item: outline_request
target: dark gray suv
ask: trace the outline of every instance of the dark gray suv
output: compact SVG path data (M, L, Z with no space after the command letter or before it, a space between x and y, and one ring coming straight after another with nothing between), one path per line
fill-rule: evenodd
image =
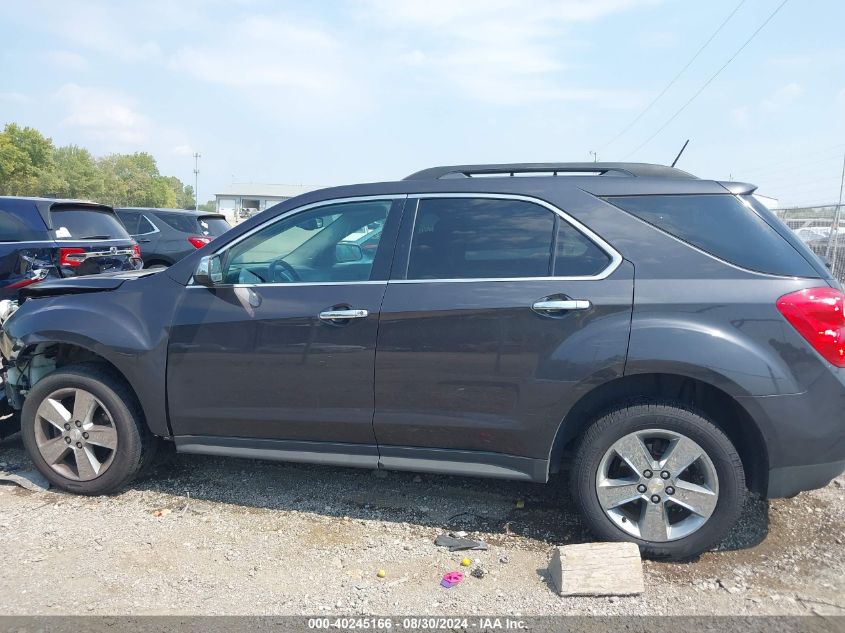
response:
M145 208L116 208L115 212L134 239L141 245L144 267L167 267L205 245L231 228L224 215L192 210Z
M251 219L164 271L128 273L42 283L25 291L25 301L2 326L3 376L10 401L22 410L23 440L38 469L59 487L83 494L104 494L124 486L147 465L161 437L183 452L556 482L553 473L567 468L573 497L597 538L634 541L651 557L688 558L716 544L736 522L748 490L773 498L823 486L845 469L845 297L822 263L753 196L753 185L701 180L678 170L657 165L589 163L461 166L427 169L401 181L324 189L291 199Z

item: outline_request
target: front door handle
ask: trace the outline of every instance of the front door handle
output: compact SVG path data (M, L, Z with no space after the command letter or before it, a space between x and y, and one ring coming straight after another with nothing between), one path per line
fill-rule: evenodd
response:
M324 321L330 321L356 319L366 318L370 313L364 309L337 309L335 310L328 310L319 313L319 318Z
M577 310L585 310L591 308L592 304L589 300L577 300L567 299L565 300L541 300L534 303L532 307L535 311L550 312L555 312Z

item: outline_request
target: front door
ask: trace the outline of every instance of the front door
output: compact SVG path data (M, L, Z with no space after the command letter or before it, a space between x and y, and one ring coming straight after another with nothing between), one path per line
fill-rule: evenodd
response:
M387 467L425 469L427 460L450 461L452 471L544 479L548 453L569 401L593 381L622 375L627 348L633 295L633 267L582 225L548 205L518 198L444 196L409 200L399 243L411 242L405 262L399 254L384 300L378 338L375 427L382 461Z
M403 199L382 199L320 204L268 224L226 247L222 254L223 284L213 287L189 286L177 311L169 342L167 389L172 428L176 436L208 436L375 445L372 427L375 350L379 312L386 286Z

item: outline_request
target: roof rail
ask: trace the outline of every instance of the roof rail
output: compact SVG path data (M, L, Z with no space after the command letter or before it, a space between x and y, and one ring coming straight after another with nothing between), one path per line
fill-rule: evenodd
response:
M494 176L541 175L583 175L672 178L677 179L691 179L696 177L679 169L662 165L641 163L585 162L573 162L569 163L528 163L443 166L428 168L407 176L404 180L424 180Z

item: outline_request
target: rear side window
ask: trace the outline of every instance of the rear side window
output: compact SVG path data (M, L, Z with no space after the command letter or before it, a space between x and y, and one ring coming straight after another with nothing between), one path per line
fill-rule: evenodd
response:
M117 210L116 213L119 218L127 230L132 235L137 235L139 232L138 228L141 216L140 212L128 211L121 211Z
M15 213L0 208L0 242L8 242L37 241L46 239L48 237L46 229L38 214L37 210L33 207L32 212L34 217L27 219Z
M101 209L85 207L61 206L63 207L53 207L50 212L55 239L61 240L114 239L129 239L129 235L126 229L113 212Z
M420 199L415 223L408 268L407 279L465 279L543 277L550 275L551 248L556 217L547 209L525 201L511 200L459 198Z
M611 261L611 257L575 228L563 220L558 220L558 229L555 250L555 257L553 275L558 276L592 276L598 274L607 268Z
M196 216L190 215L185 215L170 213L163 213L154 215L171 227L181 232L186 233L196 234L199 229Z
M669 195L609 197L607 201L666 232L714 256L743 268L770 274L790 276L819 277L817 273L802 255L756 212L733 195Z

